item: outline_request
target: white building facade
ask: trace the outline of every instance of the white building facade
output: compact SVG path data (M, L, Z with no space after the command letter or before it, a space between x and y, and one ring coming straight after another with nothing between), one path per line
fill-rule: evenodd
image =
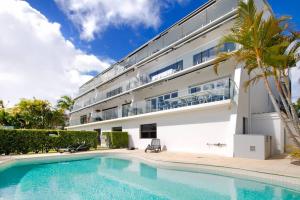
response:
M277 139L272 142L272 153L282 153L284 149L283 141L284 137L280 122L275 116L265 114L273 111L269 97L261 82L246 92L242 83L249 78L242 65L230 60L223 61L220 65L218 75L214 71L213 66L217 53L221 51L235 51L239 46L229 43L218 47L221 37L229 33L236 17L238 0L213 0L208 2L115 64L79 88L79 92L75 99L75 104L71 114L69 130L96 130L100 132L116 130L129 132L130 147L144 149L150 142L152 138L160 138L163 149L171 151L214 154L233 157L239 150L235 149L235 135L249 134L270 135ZM259 125L259 117L261 113L273 123L276 130L266 133L262 130L264 125ZM256 2L259 7L263 7L266 3L262 0Z

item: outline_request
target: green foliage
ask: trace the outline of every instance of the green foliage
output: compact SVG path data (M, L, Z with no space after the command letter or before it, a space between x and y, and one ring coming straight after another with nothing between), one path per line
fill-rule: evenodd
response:
M31 100L32 99L23 99L14 107L10 109L0 109L0 125L5 126L14 126L15 128L30 129L53 129L59 127L63 127L65 122L65 118L64 111L60 109L54 109L48 101L35 99Z
M300 116L300 97L294 105L296 111L298 115L299 118Z
M126 132L115 131L113 132L103 132L102 134L106 136L109 140L110 144L109 144L111 148L127 148L128 146L129 140L128 133Z
M275 110L280 117L286 130L294 144L300 148L300 122L291 100L291 95L289 75L290 66L295 66L296 58L293 51L287 54L287 51L294 40L300 37L300 34L286 34L289 32L288 25L288 17L277 18L273 15L265 16L265 10L260 11L256 7L254 0L240 1L238 8L238 15L234 25L230 33L222 38L220 45L227 43L236 43L239 47L236 51L219 53L215 62L214 68L216 73L221 62L230 58L243 65L244 69L249 75L249 80L244 81L245 90L252 85L262 81ZM291 122L292 128L287 124ZM272 85L275 86L273 90Z
M57 109L64 113L65 113L65 117L64 119L66 127L67 125L68 127L69 123L70 112L72 109L75 101L69 96L65 95L63 96L57 101L57 106L56 104Z
M29 152L36 152L36 153L40 151L47 152L51 149L57 149L62 147L64 148L76 144L81 143L85 143L95 148L97 147L97 132L93 131L75 131L53 130L17 129L0 129L0 154L21 153L25 154Z
M8 112L4 109L1 109L0 107L0 126L13 126L16 122L14 116L13 116Z
M63 110L71 111L74 104L74 100L69 96L65 96L67 95L63 96L57 101L57 107Z
M300 160L300 148L293 148L291 152L289 153L292 159Z

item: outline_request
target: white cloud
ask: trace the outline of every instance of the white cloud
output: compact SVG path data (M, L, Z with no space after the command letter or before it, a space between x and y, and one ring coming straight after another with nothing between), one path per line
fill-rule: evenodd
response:
M156 28L161 24L160 16L160 12L161 8L173 3L176 2L182 4L189 0L118 0L54 0L57 4L74 24L78 27L81 33L81 38L85 40L93 40L96 34L99 34L104 31L107 27L111 25L116 26L126 25L130 27L135 27L139 25L143 25L146 27L151 27Z
M78 86L92 77L88 75L81 75L85 72L94 70L100 71L109 66L110 62L105 60L101 60L93 55L88 55L78 49L76 49L72 43L64 38L60 30L60 24L49 22L46 17L36 10L31 7L27 2L15 0L1 0L0 5L0 26L1 30L0 39L0 98L6 101L10 101L10 106L19 101L19 98L30 98L34 97L48 100L54 103L61 95L68 94L72 94L78 90Z

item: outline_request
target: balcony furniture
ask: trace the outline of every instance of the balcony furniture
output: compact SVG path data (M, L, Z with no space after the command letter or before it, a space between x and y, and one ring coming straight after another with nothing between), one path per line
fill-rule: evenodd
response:
M195 96L194 96L192 101L192 105L196 105L200 104L199 98L201 97Z
M164 110L167 110L171 108L170 102L169 101L165 101L164 104Z
M183 107L187 105L187 103L186 99L180 99L179 107Z
M178 101L176 101L178 100L174 101L171 103L172 107L173 108L177 108L178 106Z
M94 120L95 122L104 120L100 117L95 117Z
M148 150L158 152L162 151L161 150L161 148L160 139L152 139L151 142L152 143L148 145L145 150L145 152L146 154Z

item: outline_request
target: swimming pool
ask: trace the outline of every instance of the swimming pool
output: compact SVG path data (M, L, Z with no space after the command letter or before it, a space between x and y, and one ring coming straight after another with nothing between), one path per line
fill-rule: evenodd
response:
M108 200L138 199L149 200L179 199L188 200L198 199L213 200L227 199L252 200L269 199L300 200L300 191L296 191L281 187L234 177L230 177L205 173L200 173L156 167L134 159L127 159L108 156L97 156L95 157L83 158L66 161L59 160L43 161L23 161L15 163L10 166L0 170L0 200L61 200L70 199L75 200L79 199L86 200L91 200L95 199Z

